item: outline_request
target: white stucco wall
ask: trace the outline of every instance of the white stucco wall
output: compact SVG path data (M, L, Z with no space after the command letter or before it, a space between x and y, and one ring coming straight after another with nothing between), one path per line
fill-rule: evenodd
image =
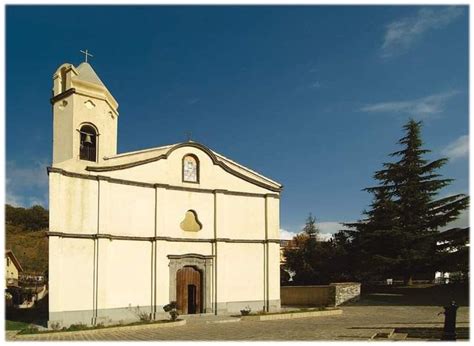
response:
M163 198L165 202L158 205L158 209L162 209L160 215L164 216L163 226L158 233L160 235L179 238L213 238L214 230L214 198L213 194L206 193L197 193L186 191L181 191L165 190ZM187 210L193 210L195 211L202 226L201 230L197 232L187 232L181 229L180 224L183 220Z
M143 307L151 305L151 242L133 241L99 239L98 306L99 309L105 309L127 307L135 308L138 306Z
M97 233L98 193L97 181L67 177L59 174L50 174L49 180L50 222L50 231L85 234Z
M92 310L93 306L93 279L94 257L94 241L89 239L78 239L49 237L49 312L66 311Z
M93 234L97 232L98 211L100 215L99 233L117 236L151 237L155 235L174 238L214 239L214 217L217 222L216 237L220 238L261 241L265 239L265 203L267 203L269 239L277 239L278 218L278 199L272 198L241 196L150 188L112 183L102 180L89 180L50 173L51 209L51 232ZM100 239L99 244L99 286L98 309L133 306L146 306L150 304L151 286L151 243L147 241ZM93 240L51 238L50 239L50 262L52 301L52 309L83 309L91 305L93 261ZM218 242L217 276L218 302L264 300L264 243L234 243ZM167 255L194 253L212 256L212 243L202 243L157 241L157 305L169 303L169 272ZM279 245L269 243L269 299L279 299ZM199 232L186 232L179 227L188 209L195 210L203 227ZM79 298L73 302L65 301L66 287L58 284L57 279L72 277L63 281L70 282L82 278ZM71 263L55 260L63 257L66 252ZM79 286L71 285L71 290L76 291ZM98 204L100 183L100 210ZM80 269L69 272L71 267ZM215 202L217 213L215 218L214 211Z
M268 253L269 263L269 296L269 300L280 300L280 262L279 258L280 250L280 245L276 243L268 243L269 251L269 255Z
M108 194L107 198L108 202L104 208L108 207L107 216L104 220L105 228L101 233L108 233L116 235L128 235L149 237L154 235L155 213L155 194L154 189L134 186L106 183L108 190Z
M259 197L235 196L229 195L220 196L218 207L218 220L217 229L219 238L244 239L265 239L265 197Z
M264 300L264 248L263 244L247 244L225 243L219 243L218 246L217 276L218 298L218 302L251 301Z

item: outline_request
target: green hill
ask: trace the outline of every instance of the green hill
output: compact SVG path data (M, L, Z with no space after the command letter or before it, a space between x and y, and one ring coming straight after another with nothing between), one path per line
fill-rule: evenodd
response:
M48 267L48 240L46 236L49 215L48 211L40 206L34 206L30 208L13 207L6 204L5 214L6 226L6 249L11 249L20 262L25 272L36 272L43 273L47 271Z

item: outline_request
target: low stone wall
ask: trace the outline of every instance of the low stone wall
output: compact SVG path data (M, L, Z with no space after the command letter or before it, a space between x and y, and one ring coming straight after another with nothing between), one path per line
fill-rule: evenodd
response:
M334 305L336 306L340 305L344 303L358 301L360 298L361 288L361 284L356 282L348 282L346 283L331 283L330 286L334 287L334 301L335 299Z
M284 286L280 288L281 302L282 305L298 306L298 305L321 306L337 306L347 302L350 302L358 300L360 296L360 291L361 283L348 282L346 283L332 283L328 285L296 286Z

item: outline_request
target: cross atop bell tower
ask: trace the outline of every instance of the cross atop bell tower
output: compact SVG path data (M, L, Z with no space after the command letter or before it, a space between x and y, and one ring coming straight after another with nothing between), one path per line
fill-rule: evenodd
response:
M88 49L84 50L86 51L81 50L79 51L85 55L85 61L87 64L88 60L88 56L93 57L93 55L88 52Z

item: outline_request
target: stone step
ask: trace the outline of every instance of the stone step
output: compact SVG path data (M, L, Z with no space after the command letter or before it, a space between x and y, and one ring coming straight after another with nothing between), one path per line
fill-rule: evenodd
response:
M389 338L392 340L405 340L407 338L408 334L406 333L393 333L391 337Z
M393 328L387 328L386 330L377 332L376 333L372 335L371 340L390 339L393 335L395 333L395 329Z

